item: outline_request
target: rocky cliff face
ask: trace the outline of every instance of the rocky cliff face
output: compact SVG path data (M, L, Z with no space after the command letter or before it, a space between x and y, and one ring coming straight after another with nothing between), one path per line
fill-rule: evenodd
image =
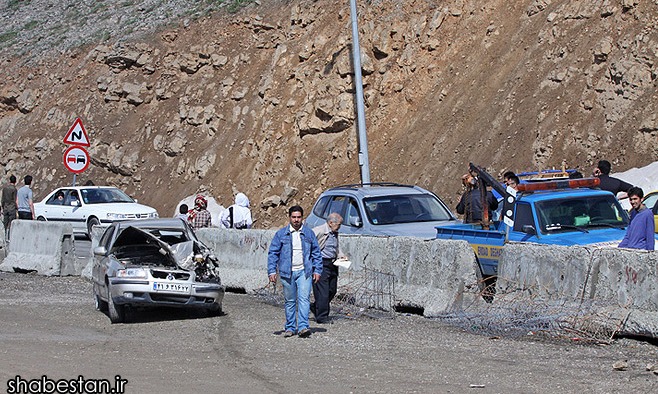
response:
M338 184L359 182L349 2L263 0L251 3L233 14L220 7L193 11L183 7L213 2L132 1L127 9L112 5L100 14L93 4L79 8L98 21L77 32L85 39L52 40L52 34L26 32L41 11L67 10L68 0L48 8L39 1L1 5L3 16L13 16L13 35L1 33L0 114L1 174L35 175L35 197L40 200L52 188L71 183L72 177L62 165L63 137L76 117L81 117L90 137L92 166L77 179L120 186L144 203L155 206L163 216L171 215L178 200L199 191L211 194L226 206L237 190L249 195L259 228L283 224L287 207L298 202L308 209L323 188ZM470 161L489 168L496 176L509 169L520 171L565 165L590 173L592 164L603 157L611 161L617 172L658 159L658 1L616 0L433 1L421 0L358 1L371 180L415 183L434 191L453 206L459 195L459 179ZM94 26L114 26L108 34L95 33ZM126 29L127 18L122 12L132 16L138 29ZM70 37L75 26L70 24L64 37Z

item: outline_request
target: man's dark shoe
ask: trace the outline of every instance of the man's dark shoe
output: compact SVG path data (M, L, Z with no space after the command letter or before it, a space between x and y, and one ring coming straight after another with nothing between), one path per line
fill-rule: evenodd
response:
M331 323L329 319L325 319L327 320L316 320L316 323L319 324L329 324Z
M283 335L286 338L292 337L295 334L291 331L285 331Z
M302 329L299 333L299 337L304 338L309 337L311 334L311 330L308 328L304 328L306 329Z

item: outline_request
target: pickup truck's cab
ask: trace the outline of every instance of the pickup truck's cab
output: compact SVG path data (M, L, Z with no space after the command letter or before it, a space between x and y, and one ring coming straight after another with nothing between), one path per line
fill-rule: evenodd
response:
M437 238L446 239L462 239L468 241L474 249L482 274L486 277L496 275L503 245L509 241L559 245L618 244L624 236L629 220L627 213L620 205L612 193L596 189L580 188L573 189L561 188L547 190L540 190L529 192L519 192L511 199L512 203L504 208L509 211L506 222L500 221L492 222L488 230L480 224L465 224L437 227Z

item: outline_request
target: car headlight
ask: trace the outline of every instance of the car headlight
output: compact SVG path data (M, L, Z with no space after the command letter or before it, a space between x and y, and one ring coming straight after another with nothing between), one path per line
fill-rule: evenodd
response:
M147 278L147 273L145 269L141 268L124 268L126 269L121 269L117 271L117 275L115 276L122 278Z
M107 219L112 220L121 220L126 218L126 216L125 214L113 213L107 213Z
M154 212L150 214L149 217L150 218L159 218L159 214L156 212Z

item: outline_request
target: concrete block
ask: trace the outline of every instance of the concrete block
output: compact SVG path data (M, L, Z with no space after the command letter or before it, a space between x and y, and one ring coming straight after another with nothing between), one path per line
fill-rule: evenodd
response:
M504 247L499 265L495 303L513 301L529 304L542 305L548 302L561 305L564 311L578 311L577 320L584 322L596 322L597 327L606 331L658 338L658 252L626 249L577 246L569 247L546 245L512 243Z
M567 247L551 245L543 245L527 243L508 243L503 249L498 269L497 294L503 294L520 290L530 293L532 297L544 300L581 300L584 296L589 279L591 265L590 250L585 247Z
M11 226L9 248L9 252L0 266L0 270L8 272L23 271L35 271L39 274L47 276L68 275L75 265L75 257L73 241L73 231L70 223L60 223L24 220L14 220Z
M608 310L612 308L617 309L616 313L625 324L619 328L622 333L658 338L658 252L612 248L596 250L592 253L592 273L587 297Z
M268 285L267 264L267 255L270 243L275 233L275 230L244 230L209 228L204 228L196 231L197 237L205 244L213 250L218 259L220 276L224 285L231 288L239 288L251 293Z
M7 251L7 244L5 239L5 235L4 228L3 226L3 231L0 238L0 265L8 252ZM1 223L0 226L2 226Z

